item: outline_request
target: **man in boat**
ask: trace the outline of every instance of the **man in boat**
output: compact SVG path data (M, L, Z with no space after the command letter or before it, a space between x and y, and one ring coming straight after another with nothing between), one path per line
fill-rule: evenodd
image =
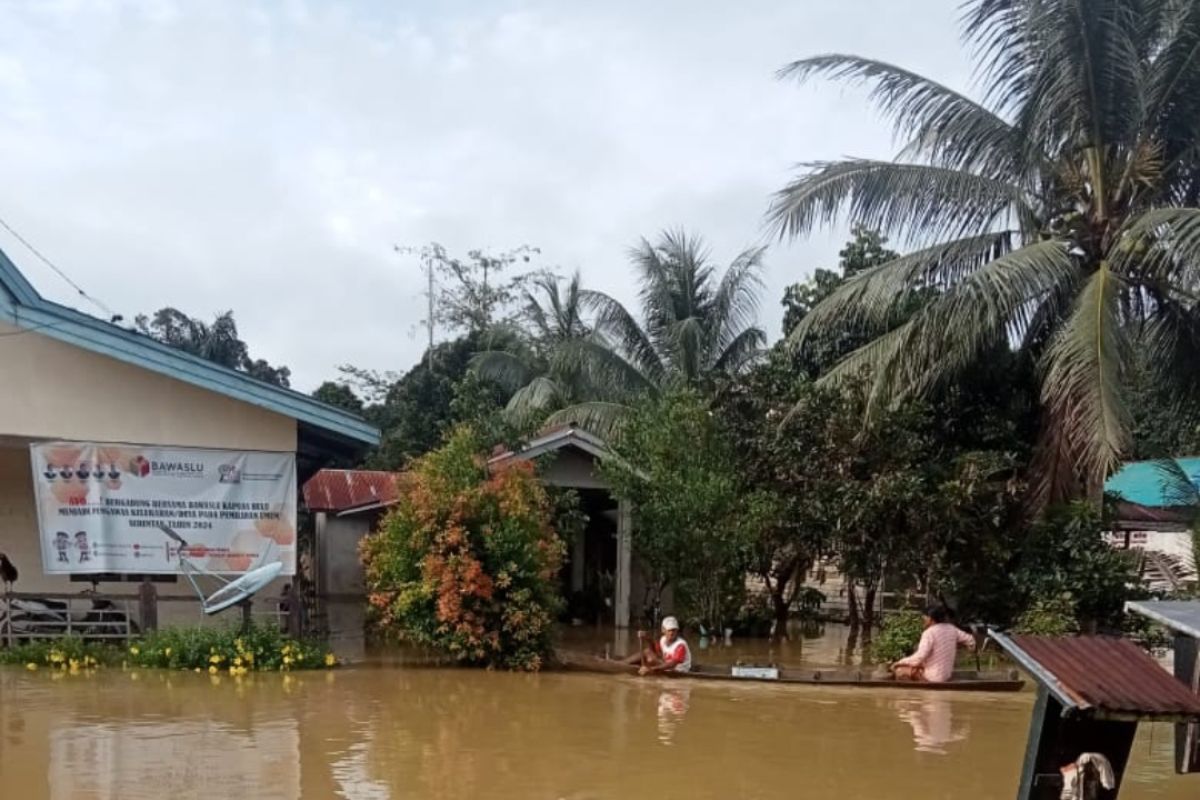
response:
M674 616L664 618L661 625L662 635L658 641L651 641L646 631L638 631L641 652L627 659L627 663L640 664L639 674L644 675L652 673L685 673L691 671L692 661L689 646L679 634L679 623Z
M949 622L949 615L945 606L933 605L924 612L924 629L917 650L911 655L892 664L890 670L897 680L918 681L937 683L949 681L953 674L958 645L974 649L975 638Z

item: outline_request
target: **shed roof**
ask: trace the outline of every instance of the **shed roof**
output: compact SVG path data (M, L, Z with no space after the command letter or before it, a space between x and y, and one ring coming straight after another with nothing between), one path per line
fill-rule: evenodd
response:
M1194 601L1131 601L1126 604L1127 610L1144 616L1163 625L1173 631L1195 638L1200 639L1200 602Z
M547 453L569 447L574 447L598 459L610 458L611 454L607 444L601 438L573 425L562 425L542 430L516 453L510 449L503 449L488 458L488 466L494 468L515 459L528 460Z
M992 638L1022 666L1064 706L1064 713L1085 713L1096 717L1151 719L1200 718L1200 699L1131 641L1115 637L1095 636L1066 637L1010 636L993 633Z
M311 510L337 513L366 506L385 505L396 501L399 496L398 482L403 474L386 471L322 469L303 485L302 492L307 507Z
M18 327L254 405L297 420L302 433L311 432L315 441L333 440L353 445L376 444L379 440L379 430L356 415L319 401L305 394L273 385L161 343L150 337L44 299L20 272L12 261L0 249L0 320Z

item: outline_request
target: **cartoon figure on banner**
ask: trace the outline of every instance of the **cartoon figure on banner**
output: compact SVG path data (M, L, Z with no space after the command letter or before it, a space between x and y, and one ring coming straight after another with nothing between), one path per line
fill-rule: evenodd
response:
M87 533L84 531L80 531L75 534L75 541L80 553L79 559L79 563L90 562L90 553L89 544L87 538Z
M56 532L55 543L55 547L57 551L57 561L60 563L69 563L68 550L70 546L70 539L68 534L63 531Z

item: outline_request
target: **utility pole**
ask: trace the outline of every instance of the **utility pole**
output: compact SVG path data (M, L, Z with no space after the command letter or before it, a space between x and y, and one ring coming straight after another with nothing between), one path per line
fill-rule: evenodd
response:
M436 291L433 253L426 246L419 250L411 247L402 248L398 245L394 245L394 250L399 254L414 254L418 256L427 281L427 287L424 293L427 301L427 317L424 321L428 333L427 354L430 372L434 369L435 307Z

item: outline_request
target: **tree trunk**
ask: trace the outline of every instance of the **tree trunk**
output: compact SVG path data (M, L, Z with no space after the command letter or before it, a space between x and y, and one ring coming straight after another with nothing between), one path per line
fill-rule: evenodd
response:
M852 629L857 629L861 623L861 617L858 602L857 594L855 585L853 581L847 581L845 586L848 608L848 623Z
M863 605L862 625L868 636L873 627L876 623L875 614L875 607L877 592L877 588L874 583L870 583L865 590Z
M772 593L772 599L774 610L774 620L772 634L772 638L779 639L789 639L787 628L790 617L790 610L791 604L783 587L777 584Z

